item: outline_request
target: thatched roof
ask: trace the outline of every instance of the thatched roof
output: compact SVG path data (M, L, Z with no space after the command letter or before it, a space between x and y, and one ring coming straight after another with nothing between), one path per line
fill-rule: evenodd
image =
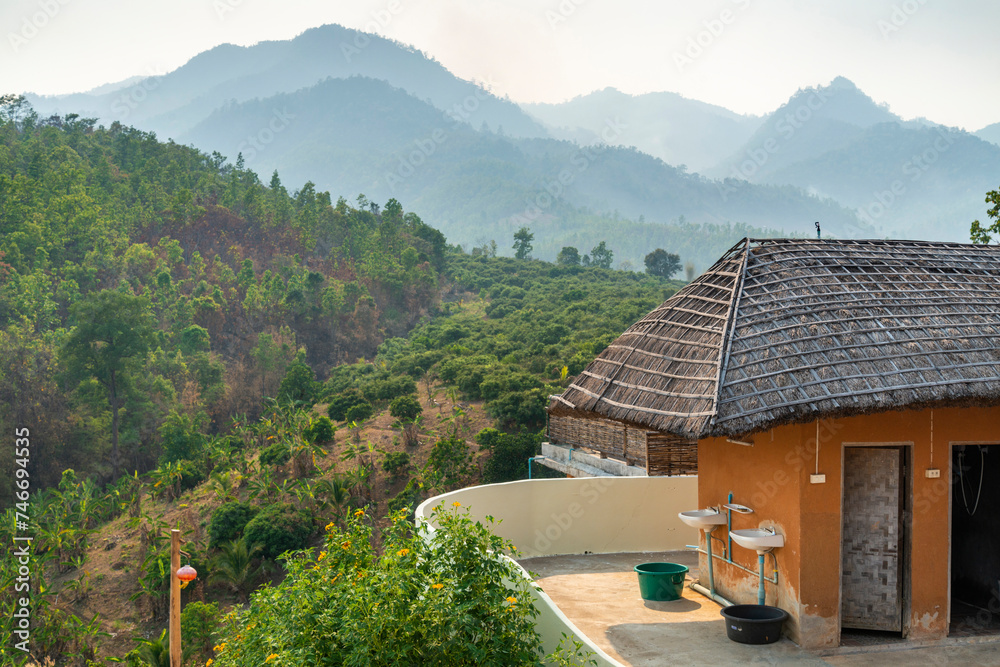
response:
M912 241L745 239L728 251L714 266L623 333L584 370L562 395L552 399L549 412L615 419L687 437L748 434L781 424L931 405L1000 405L1000 247Z

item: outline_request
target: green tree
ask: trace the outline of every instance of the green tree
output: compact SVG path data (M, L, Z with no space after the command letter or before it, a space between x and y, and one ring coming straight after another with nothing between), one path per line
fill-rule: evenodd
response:
M987 216L994 221L987 227L982 226L979 220L975 220L971 225L970 233L973 243L982 244L987 244L991 242L993 238L993 234L1000 236L1000 188L987 192L984 202L994 205L987 210Z
M558 254L556 259L556 263L561 266L579 266L581 263L581 258L578 250L576 247L568 246L562 248Z
M527 478L528 459L538 453L542 435L530 433L524 430L515 434L505 433L493 428L485 428L476 435L476 441L481 445L482 449L490 454L483 468L483 483L497 483Z
M521 260L529 258L532 248L532 243L534 236L527 227L521 227L514 235L514 241L513 248L515 251L515 258Z
M601 268L610 269L613 262L613 251L606 247L606 241L601 241L598 245L593 248L590 253L591 265Z
M220 615L217 601L209 604L198 601L190 601L184 606L181 616L181 624L184 652L200 655L203 661L206 656L210 657L214 640L218 629Z
M257 342L251 353L255 360L261 381L261 400L267 397L269 388L274 386L274 379L278 374L283 373L294 352L294 335L283 326L277 335L266 333L259 334Z
M119 412L133 362L147 353L153 337L153 323L147 299L116 291L103 290L74 305L72 313L77 323L62 348L62 357L70 376L79 381L86 378L95 378L106 391L111 411L111 460L114 478L119 477Z
M646 268L646 272L650 275L669 278L681 269L681 263L679 255L666 252L663 248L658 248L645 256L644 261Z
M279 401L302 401L310 404L314 401L317 388L314 371L302 359L298 358L289 366L277 392Z
M198 429L200 420L173 409L159 429L163 447L162 462L172 462L180 460L194 460L201 454L205 440L204 436Z
M394 398L390 404L390 415L400 420L403 425L404 444L408 446L417 444L417 432L416 423L423 410L418 399L413 395L406 395Z

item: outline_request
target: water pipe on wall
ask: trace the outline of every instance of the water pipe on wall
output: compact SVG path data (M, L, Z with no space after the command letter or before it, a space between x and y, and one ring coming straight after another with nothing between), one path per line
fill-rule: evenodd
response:
M766 600L764 567L765 567L765 553L758 553L759 578L758 597L758 605L764 605Z
M531 480L532 478L532 470L531 465L534 460L538 458L544 458L541 456L533 456L528 458L528 479Z

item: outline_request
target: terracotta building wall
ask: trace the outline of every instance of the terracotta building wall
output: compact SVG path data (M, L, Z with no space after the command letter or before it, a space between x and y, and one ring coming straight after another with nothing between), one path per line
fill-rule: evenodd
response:
M781 606L793 616L785 629L790 638L806 647L836 646L839 642L842 463L845 444L907 443L910 453L911 562L909 614L903 620L910 639L943 638L948 630L950 526L950 443L963 441L1000 442L1000 408L940 408L933 411L934 468L941 470L940 479L926 478L925 471L931 467L931 411L896 411L820 422L818 468L827 477L824 484L810 484L810 474L816 471L816 422L786 426L753 435L754 447L746 447L718 438L699 441L699 502L702 507L718 505L732 489L735 501L756 510L751 515L734 515L734 528L771 526L785 535L785 547L775 550L779 573L779 586L767 585L767 604ZM715 560L716 586L721 594L738 603L756 603L757 577ZM733 544L734 560L756 571L756 554ZM725 529L715 533L725 539Z
M785 536L785 546L774 551L777 560L779 584L776 591L773 584L765 583L766 603L786 609L794 617L787 627L790 637L797 640L799 587L798 554L800 550L800 522L799 501L801 480L785 460L790 438L777 428L773 433L765 432L753 437L753 448L729 442L723 437L699 441L699 502L701 507L718 506L727 501L729 492L733 492L733 502L750 507L754 512L750 514L732 513L732 529L764 527L773 528ZM718 593L735 603L757 603L758 577L714 558L714 576ZM732 543L732 560L756 573L758 569L757 553ZM771 577L774 562L769 555L765 561L765 572ZM727 532L724 526L715 530L715 536L727 541ZM706 557L702 554L700 572L706 572ZM720 543L713 542L714 553L721 555Z

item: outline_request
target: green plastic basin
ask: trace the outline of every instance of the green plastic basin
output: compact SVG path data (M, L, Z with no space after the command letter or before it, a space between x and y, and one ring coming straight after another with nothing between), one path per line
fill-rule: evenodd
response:
M689 570L687 566L675 563L663 562L651 562L635 566L634 571L638 574L639 588L642 599L653 601L669 601L681 599L685 577Z

